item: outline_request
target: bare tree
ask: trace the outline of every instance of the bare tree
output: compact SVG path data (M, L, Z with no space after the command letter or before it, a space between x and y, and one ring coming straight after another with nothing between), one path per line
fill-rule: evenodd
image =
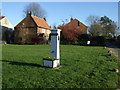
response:
M68 19L62 20L64 19L61 19L62 23L61 26L67 24L69 20Z
M100 17L98 16L91 15L87 17L86 21L89 25L93 25L95 23L100 23Z
M113 36L116 36L118 28L117 30L117 25L113 20L110 24L109 26L108 24L108 29L109 31L107 32Z
M100 19L101 23L104 33L105 37L106 36L110 35L115 36L115 35L117 31L117 24L108 17L107 16L101 17L101 21Z
M93 36L101 36L102 34L102 29L101 24L97 23L95 23L91 25L89 29L90 34Z
M100 36L102 32L102 28L100 24L100 17L98 16L91 15L87 17L86 21L89 25L89 29L88 27L89 31L89 33L93 36Z
M106 16L102 17L96 16L89 16L86 20L86 21L89 25L89 31L91 35L96 36L103 36L108 37L110 35L115 36L117 28L117 24L109 18Z
M31 3L26 6L24 8L23 13L24 11L24 16L26 16L28 12L32 12L32 15L42 18L45 18L46 16L46 11L42 9L42 7L37 3Z

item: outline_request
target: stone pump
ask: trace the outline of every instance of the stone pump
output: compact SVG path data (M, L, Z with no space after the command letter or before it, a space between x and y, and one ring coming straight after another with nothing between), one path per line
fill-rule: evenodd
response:
M43 63L45 67L49 67L54 68L60 66L60 31L62 30L58 29L52 29L51 32L51 40L50 53L50 57L44 58L43 59Z

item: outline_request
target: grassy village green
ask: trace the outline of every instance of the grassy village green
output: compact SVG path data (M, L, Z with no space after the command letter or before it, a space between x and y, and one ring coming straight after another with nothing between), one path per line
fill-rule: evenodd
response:
M118 67L118 60L114 55L110 56L107 49L105 49L102 47L96 47L82 46L66 45L62 45L60 46L61 50L61 66L58 70L58 68L54 69L46 68L42 67L43 63L43 59L44 57L48 57L50 53L49 50L50 46L48 45L3 45L2 62L2 87L5 88L116 88L118 84L118 73L116 72L109 71L109 69L119 68Z

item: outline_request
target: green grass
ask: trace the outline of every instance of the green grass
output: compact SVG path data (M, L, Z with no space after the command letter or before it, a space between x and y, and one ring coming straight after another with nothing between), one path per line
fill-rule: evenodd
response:
M81 46L65 45L61 45L61 67L58 69L53 69L40 67L43 65L43 58L49 56L49 50L50 46L48 45L3 45L2 62L2 87L5 88L117 88L118 82L118 73L110 71L107 70L110 69L118 68L118 60L114 55L110 56L108 54L108 50L103 48L104 47L95 47Z

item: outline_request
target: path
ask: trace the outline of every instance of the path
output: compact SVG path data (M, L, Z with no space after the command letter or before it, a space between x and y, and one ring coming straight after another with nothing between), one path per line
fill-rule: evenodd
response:
M107 44L108 49L111 51L120 59L120 46L116 46L111 44Z

